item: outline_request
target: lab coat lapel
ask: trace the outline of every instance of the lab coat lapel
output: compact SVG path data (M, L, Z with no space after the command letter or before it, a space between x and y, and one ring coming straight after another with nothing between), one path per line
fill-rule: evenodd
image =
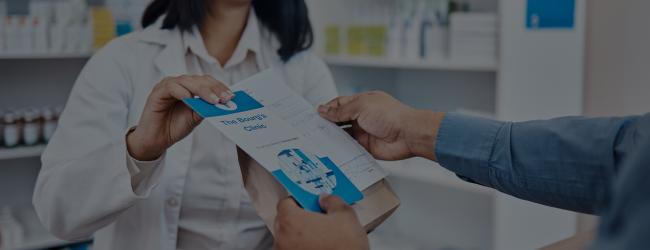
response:
M182 42L182 36L181 31L177 29L169 30L160 29L158 23L143 30L140 41L159 45L163 47L161 51L154 58L154 64L163 77L176 76L187 74L188 70L184 59L185 52Z
M188 74L188 70L185 59L185 51L183 46L181 33L178 29L172 30L153 29L147 30L142 38L145 42L156 43L164 46L158 55L154 56L154 64L161 74L159 78L178 76ZM189 135L168 149L167 154L168 154L164 176L167 180L163 182L168 184L165 190L168 196L181 197L185 182L187 172L190 164L191 150L193 142L193 136ZM168 230L172 231L176 230L179 213L174 214L168 214L165 216L171 216Z
M164 77L174 76L178 76L189 73L185 61L185 52L183 48L181 35L180 32L176 32L176 36L170 38L164 49L160 53L154 60L155 65L160 71Z

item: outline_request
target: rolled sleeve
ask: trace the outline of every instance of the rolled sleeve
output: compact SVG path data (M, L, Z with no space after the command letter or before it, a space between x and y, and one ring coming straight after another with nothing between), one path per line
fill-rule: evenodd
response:
M584 213L596 213L606 199L609 184L617 171L619 163L623 162L639 133L635 125L638 117L606 118L565 117L548 120L542 120L523 122L502 122L450 113L446 115L440 127L436 144L436 156L442 166L454 172L465 180L487 186L522 199L546 205Z
M133 158L132 156L128 155L127 158L127 167L131 176L131 181L134 193L138 196L142 197L146 197L157 184L162 172L161 167L164 161L164 155L155 160L151 161L140 161Z
M148 197L151 191L157 184L162 172L162 167L159 167L164 164L166 152L157 159L150 161L140 161L132 157L127 149L126 163L127 169L131 178L131 184L134 194L140 198ZM135 127L131 127L126 133L124 140L128 135L135 130Z
M456 173L464 179L484 185L491 186L489 182L489 161L500 130L509 123L468 116L455 113L448 113L442 122L438 133L438 137L436 143L436 156L440 165Z

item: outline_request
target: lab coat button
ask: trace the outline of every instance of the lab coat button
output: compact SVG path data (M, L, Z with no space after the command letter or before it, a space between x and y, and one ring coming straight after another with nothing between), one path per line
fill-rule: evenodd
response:
M167 199L167 203L170 207L174 207L178 206L178 202L177 199L173 198L169 198Z

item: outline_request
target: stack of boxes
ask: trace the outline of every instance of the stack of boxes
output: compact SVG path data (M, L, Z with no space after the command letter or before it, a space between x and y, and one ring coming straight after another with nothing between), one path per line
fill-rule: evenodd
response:
M450 55L451 60L467 60L496 61L498 52L498 21L496 13L474 13L469 12L465 13L453 13L450 20L450 39L449 41Z

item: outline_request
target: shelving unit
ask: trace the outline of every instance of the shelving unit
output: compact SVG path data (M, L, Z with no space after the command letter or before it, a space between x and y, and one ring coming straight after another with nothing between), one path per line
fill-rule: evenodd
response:
M403 60L374 57L335 56L324 56L323 58L328 65L337 66L346 66L361 67L382 68L405 69L430 70L440 70L463 71L494 72L498 70L498 61L478 60L471 60L467 59L461 60L442 59L438 60Z
M0 90L0 109L10 108L41 107L59 105L64 104L75 80L85 63L94 53L16 53L12 54L0 53L0 83L2 90ZM0 195L3 199L0 203L0 208L7 206L19 212L31 207L31 202L33 187L40 169L40 158L47 145L36 145L34 146L19 146L11 148L0 147L0 183L4 184L0 191ZM23 219L19 222L24 223L26 235L23 244L7 249L26 250L46 249L67 246L70 242L59 240L48 234L42 226L37 227L38 219L33 219L26 223Z
M40 157L44 150L46 146L44 145L38 145L34 146L21 146L14 148L0 148L0 160L7 160L24 158L33 157Z

